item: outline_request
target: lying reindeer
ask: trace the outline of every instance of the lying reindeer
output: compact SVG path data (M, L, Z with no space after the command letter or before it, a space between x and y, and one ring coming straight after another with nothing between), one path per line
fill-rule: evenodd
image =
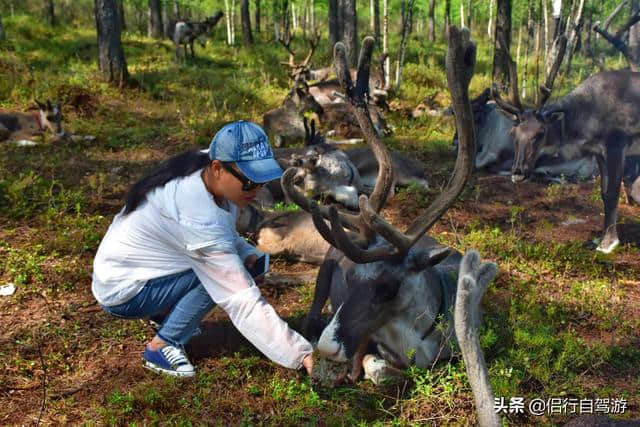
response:
M359 62L357 84L354 88L346 68L346 54L344 45L337 43L335 49L336 70L368 142L380 164L379 176L370 198L360 195L360 214L356 215L340 212L335 207L327 208L309 200L294 187L293 180L297 172L294 167L285 171L281 181L286 193L296 204L312 214L316 228L332 247L319 271L314 298L305 326L308 338L319 337L318 350L321 356L340 362L351 360L350 379L359 377L364 356L371 341L386 361L400 367L414 363L421 367L430 367L435 361L449 356L451 336L437 327L441 313L446 317L451 307L456 285L455 275L458 271L462 257L458 252L444 246L425 234L459 196L473 170L474 140L468 88L475 64L475 45L469 41L469 31L450 27L447 72L460 140L454 175L443 192L423 215L418 218L405 234L398 231L378 214L388 197L393 180L390 155L375 132L367 111L368 69L374 42L371 37L364 40ZM336 311L329 325L322 331L321 312L329 296Z
M371 194L378 174L378 164L372 150L368 147L342 150L331 144L327 143L323 135L316 132L315 125L313 119L309 130L306 119L303 120L305 129L305 149L301 151L293 149L276 151L276 156L283 155L285 165L298 167L298 171L293 181L307 193L324 196L330 196L336 201L352 209L358 209L358 198L361 193ZM426 165L399 152L392 152L391 157L392 165L396 173L391 188L391 195L395 192L396 185L406 186L412 184L428 189L428 181L425 173ZM290 153L287 157L284 153Z
M44 132L49 131L57 137L65 137L66 134L63 128L62 122L63 118L62 113L62 107L60 103L52 103L47 99L46 104L35 100L39 110L31 114L18 112L0 111L0 141L7 140L17 141L24 140L29 140L34 136L43 134Z
M180 59L180 46L183 45L185 59L188 53L187 47L189 46L191 51L191 57L195 59L194 44L196 38L204 49L205 43L204 37L214 28L223 15L223 11L218 11L214 16L207 18L201 22L192 22L185 20L171 21L169 24L169 36L174 43L176 50L176 60Z

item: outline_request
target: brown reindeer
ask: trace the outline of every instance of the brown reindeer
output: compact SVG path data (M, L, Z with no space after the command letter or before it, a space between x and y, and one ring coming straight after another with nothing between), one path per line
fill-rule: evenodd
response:
M423 215L418 218L405 234L396 229L381 216L380 212L389 194L393 178L390 155L375 132L367 111L368 71L373 44L372 37L364 40L359 63L357 82L355 88L346 67L345 47L339 42L335 48L336 71L347 97L354 106L354 112L380 165L377 182L370 197L360 195L360 213L356 215L337 211L335 207L320 206L304 197L294 186L292 181L297 172L294 168L287 169L282 178L283 189L292 200L311 214L318 231L332 246L320 270L313 302L305 328L310 339L319 337L318 350L322 356L338 361L351 361L350 379L360 376L363 358L371 342L386 361L401 367L413 363L424 368L449 355L451 335L443 333L437 326L440 316L448 317L456 287L455 276L459 269L462 255L425 234L459 196L473 170L474 139L468 88L475 64L475 45L469 41L469 33L452 27L449 33L450 41L447 59L447 72L460 140L454 175L443 192ZM321 312L329 296L336 311L329 325L322 331Z
M63 127L62 107L60 103L53 103L49 100L43 103L36 100L38 111L30 114L26 113L6 111L0 111L0 141L7 140L19 141L22 140L29 140L34 136L43 134L48 131L52 133L57 137L66 137Z

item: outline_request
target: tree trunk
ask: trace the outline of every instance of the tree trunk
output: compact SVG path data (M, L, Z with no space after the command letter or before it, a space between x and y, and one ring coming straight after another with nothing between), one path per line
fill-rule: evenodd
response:
M344 41L345 35L345 0L338 0L337 19L338 24L338 28L339 40Z
M99 68L103 76L108 82L117 84L122 87L127 81L129 75L127 70L127 66L121 41L121 35L120 20L117 11L116 0L95 0L95 14L98 44L98 56Z
M467 3L467 27L470 31L472 28L472 0L468 0Z
M592 31L591 29L593 25L593 11L591 7L588 7L585 11L585 24L583 28L582 42L581 49L582 55L589 58L593 58L592 45Z
M388 0L383 0L383 55L385 56L384 67L385 90L388 90L391 84L390 75L390 60L388 48L388 35L389 31L388 8Z
M640 23L636 23L630 27L629 32L629 47L630 53L632 58L640 59ZM640 8L640 0L631 0L631 14L634 15Z
M560 34L562 34L561 30L562 22L561 24L562 10L562 0L552 0L552 18L553 16L551 34L552 36L549 42L550 44L554 42Z
M162 23L163 29L163 34L165 38L169 38L169 24L170 18L169 13L169 9L166 4L165 6L161 8Z
M460 24L461 28L464 27L465 27L465 20L464 5L464 1L461 1L460 4Z
M161 38L163 33L163 29L161 9L161 4L160 0L148 0L148 37L155 38Z
M343 0L344 10L344 41L347 51L347 59L350 67L356 67L358 60L358 38L357 23L356 0Z
M435 1L437 0L429 0L429 33L429 38L431 42L435 42Z
M227 43L228 45L232 45L231 31L231 16L230 9L229 0L225 0L225 19L227 31Z
M373 32L374 30L375 23L374 22L374 0L369 0L370 2L370 31Z
M329 39L332 47L336 43L341 40L341 35L339 32L338 14L339 4L339 0L329 0L329 12L328 10L329 18Z
M241 0L241 16L243 36L243 41L245 45L253 44L253 38L251 30L251 26L249 4L249 0Z
M230 20L231 24L231 44L235 46L235 12L236 0L231 0L231 16Z
M403 0L403 11L404 13L403 20L402 37L400 47L400 51L397 69L395 85L396 85L396 90L400 88L403 69L406 49L407 41L408 41L413 11L415 0Z
M260 20L261 20L260 0L255 0L255 31L256 33L260 33L261 29L261 24Z
M490 37L494 34L492 30L493 30L492 26L493 14L493 9L495 2L495 0L490 0L489 9L489 19L487 27L487 31L488 37ZM542 0L545 1L547 0Z
M46 18L49 25L54 26L56 25L56 21L54 8L54 4L53 0L47 0L46 3Z
M497 0L496 22L495 37L494 35L495 45L493 64L493 80L498 83L509 84L509 68L508 66L509 50L511 43L511 0ZM506 44L504 47L500 41L503 40Z
M374 8L374 36L377 44L379 45L381 36L380 13L380 0L373 0Z
M445 0L445 6L444 27L444 38L447 39L448 29L450 25L450 16L451 0Z
M174 0L173 5L174 3L174 18L177 20L181 18L180 13L180 7L179 2L178 0Z
M570 75L570 73L573 56L577 47L578 38L581 32L584 21L584 15L583 13L585 0L579 0L579 4L576 12L573 25L571 29L570 36L568 40L567 49L567 75Z
M0 14L0 41L5 40L5 32L4 27L2 21L2 17Z
M126 31L126 23L125 16L124 1L122 0L118 0L117 2L118 14L120 21L121 30L122 32Z

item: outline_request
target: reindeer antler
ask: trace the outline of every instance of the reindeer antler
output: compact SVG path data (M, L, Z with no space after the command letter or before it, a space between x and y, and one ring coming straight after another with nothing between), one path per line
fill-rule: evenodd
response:
M341 213L333 206L328 209L309 201L293 187L292 179L296 172L294 168L288 169L283 176L282 185L287 196L304 209L312 213L316 227L322 236L333 246L340 250L355 263L367 263L376 261L398 259L405 255L411 247L442 215L459 195L473 170L475 150L472 115L468 92L468 87L475 65L475 46L469 39L469 30L459 31L452 26L449 32L450 43L447 58L447 74L460 140L454 173L450 182L444 191L431 205L426 212L415 221L406 234L402 233L385 220L379 213L389 194L393 178L390 156L388 151L375 132L368 110L369 87L369 71L374 39L370 37L364 39L360 55L356 83L354 87L346 62L346 49L342 43L337 43L333 49L337 76L367 141L380 165L375 186L370 199L365 194L359 197L360 216ZM367 242L366 249L362 241L349 235L342 227L356 225ZM384 238L387 243L371 246L375 237L374 232ZM325 218L331 222L331 229L326 225Z

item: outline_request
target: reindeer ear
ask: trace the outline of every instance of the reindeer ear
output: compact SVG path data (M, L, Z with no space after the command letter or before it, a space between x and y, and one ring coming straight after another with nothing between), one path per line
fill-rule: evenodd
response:
M554 122L558 120L564 119L564 114L565 114L564 110L559 110L557 111L545 111L541 112L542 119L543 119L546 124L549 124Z
M48 110L52 110L52 105L50 100L47 100L47 108Z
M45 105L41 102L36 99L34 100L37 105L39 109L44 110L46 110L46 105Z
M518 115L512 113L501 108L496 104L496 109L503 115L510 120L516 125L520 123L520 119Z
M450 255L454 253L454 249L447 247L437 247L424 250L411 251L408 258L409 268L413 271L420 271L438 264Z

